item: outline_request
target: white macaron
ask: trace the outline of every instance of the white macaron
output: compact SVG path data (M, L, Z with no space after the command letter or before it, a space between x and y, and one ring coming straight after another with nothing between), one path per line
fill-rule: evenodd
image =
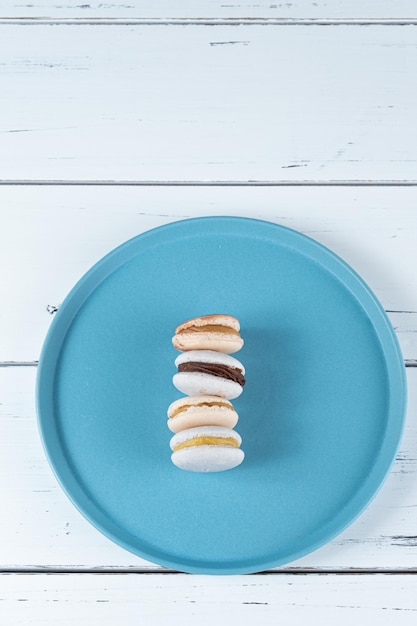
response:
M178 373L173 376L173 384L180 391L190 396L199 395L210 395L223 397L230 400L236 398L241 395L245 381L245 368L237 359L227 354L209 350L191 350L180 354L174 362L178 369Z
M172 452L171 459L174 464L181 469L196 472L218 472L234 468L241 464L244 458L244 452L240 449L241 441L240 435L232 429L216 426L201 426L180 431L171 438L170 445Z

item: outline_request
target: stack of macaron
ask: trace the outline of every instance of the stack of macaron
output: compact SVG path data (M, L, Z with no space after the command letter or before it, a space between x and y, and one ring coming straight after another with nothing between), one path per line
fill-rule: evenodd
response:
M170 442L172 462L181 469L197 472L216 472L234 468L241 464L244 458L244 452L240 449L241 437L233 428L237 424L238 416L230 400L237 398L242 392L245 381L245 368L236 358L229 355L240 350L244 343L240 335L240 325L238 320L231 315L217 314L197 317L183 323L177 327L172 341L175 348L181 352L175 361L178 370L173 379L173 383L178 390L187 395L173 402L168 409L168 428L175 433Z

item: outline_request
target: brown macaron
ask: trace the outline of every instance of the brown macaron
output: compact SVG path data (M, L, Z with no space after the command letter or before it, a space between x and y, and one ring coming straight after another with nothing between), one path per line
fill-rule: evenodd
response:
M173 346L178 350L182 352L192 350L211 350L228 354L236 352L242 348L244 342L240 335L240 324L237 318L230 315L222 314L212 314L198 317L188 320L178 326L172 339Z

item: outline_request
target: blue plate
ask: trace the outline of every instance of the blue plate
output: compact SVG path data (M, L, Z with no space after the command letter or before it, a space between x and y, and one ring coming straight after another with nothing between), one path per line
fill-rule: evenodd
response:
M379 302L362 280L349 266L322 245L292 230L264 221L230 217L209 217L180 221L147 232L120 246L97 263L71 291L55 317L42 351L37 382L37 404L40 430L48 458L64 490L81 512L103 533L132 552L151 561L186 572L221 574L251 573L284 564L323 545L352 522L376 494L395 457L404 422L406 390L404 365L395 334ZM172 385L176 353L170 341L176 326L189 317L216 312L227 312L240 318L245 345L237 356L245 364L247 382L243 394L234 402L240 418L236 428L242 437L246 459L237 469L215 474L198 474L181 471L171 463L166 408L180 395Z

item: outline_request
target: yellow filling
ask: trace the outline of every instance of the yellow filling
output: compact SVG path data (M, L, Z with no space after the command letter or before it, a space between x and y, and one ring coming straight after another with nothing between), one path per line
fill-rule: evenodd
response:
M173 418L182 412L194 407L212 407L217 406L231 409L230 405L229 405L225 403L213 401L214 402L206 403L208 402L204 402L197 404L188 404L184 406L182 406L178 408L172 413L171 418Z
M240 333L233 328L227 326L217 325L205 325L200 327L201 326L190 327L180 331L185 333L194 332L215 332L232 334L240 337Z
M174 452L185 448L203 445L218 445L234 447L238 448L239 446L238 441L232 437L226 437L204 436L200 436L193 438L189 439L179 444L174 448Z

